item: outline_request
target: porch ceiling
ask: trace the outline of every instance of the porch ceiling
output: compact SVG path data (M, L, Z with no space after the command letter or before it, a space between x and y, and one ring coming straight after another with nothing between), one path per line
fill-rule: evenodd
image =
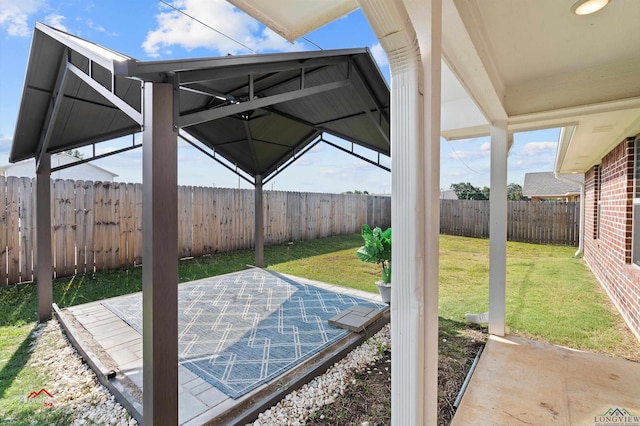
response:
M389 88L367 49L356 49L143 62L41 24L37 24L31 49L23 97L10 158L12 162L39 156L41 152L53 153L141 131L142 123L142 81L174 83L175 99L174 125L251 176L261 175L265 178L295 157L321 135L327 133L389 156Z
M471 102L479 108L487 122L507 118L510 132L556 127L575 127L573 137L560 142L559 152L567 152L558 163L558 170L563 173L583 172L601 160L602 156L625 137L640 133L640 39L634 31L640 11L640 2L612 1L602 10L592 15L578 17L570 10L576 0L539 0L532 2L505 0L443 0L443 59L469 94L466 102ZM307 15L294 6L308 3L294 0L283 0L270 4L268 9L260 8L257 0L228 0L291 40L336 18L334 14L322 15L325 19ZM470 120L459 117L460 105L464 104L464 97L447 95L457 89L443 76L442 133L445 137L462 138L488 134L488 125L478 123L477 116ZM353 0L338 0L330 2L332 11L352 8ZM453 111L458 111L458 118L448 118Z

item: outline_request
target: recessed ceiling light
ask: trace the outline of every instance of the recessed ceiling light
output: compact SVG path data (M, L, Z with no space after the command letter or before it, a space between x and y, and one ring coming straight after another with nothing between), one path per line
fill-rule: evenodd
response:
M578 15L588 15L596 12L602 9L608 4L610 0L581 0L576 3L571 8L572 12Z

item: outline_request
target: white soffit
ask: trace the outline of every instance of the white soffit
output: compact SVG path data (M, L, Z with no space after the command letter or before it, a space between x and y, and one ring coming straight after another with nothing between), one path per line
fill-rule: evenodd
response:
M355 1L349 0L314 1L310 2L297 0L277 0L266 2L251 0L227 0L231 3L290 41L294 41L300 37L353 11L358 7ZM442 69L442 98L441 135L447 139L461 139L489 135L489 130L488 122L480 110L451 71L448 65L443 60Z
M227 0L231 3L288 40L292 42L304 35L317 29L357 9L357 4L355 0L315 0L311 1L289 0L271 0L267 1L245 0Z
M446 62L442 60L441 93L441 134L445 139L450 140L471 138L489 135L490 129L487 120L450 69Z

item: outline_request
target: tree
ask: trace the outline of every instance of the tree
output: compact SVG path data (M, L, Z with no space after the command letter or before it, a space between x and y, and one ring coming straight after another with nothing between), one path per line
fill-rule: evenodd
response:
M69 155L70 155L79 159L83 159L83 155L79 150L75 149L75 150L70 149L63 152Z
M490 198L490 188L485 186L486 187L483 187L481 191L483 195L485 200L489 200Z
M455 192L458 199L463 200L487 200L489 193L489 188L485 187L482 191L480 188L473 186L470 182L465 183L461 182L462 183L451 184L450 188Z
M365 195L369 195L369 192L365 190L366 191L355 190L353 191L347 191L342 194L348 194Z
M528 199L528 197L523 196L522 189L521 185L514 183L510 183L507 187L507 197L509 201L529 200Z

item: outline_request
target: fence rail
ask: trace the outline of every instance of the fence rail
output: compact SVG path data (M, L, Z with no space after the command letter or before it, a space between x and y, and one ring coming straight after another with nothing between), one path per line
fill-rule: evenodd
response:
M579 216L580 204L576 202L548 202L510 201L508 205L507 238L510 241L577 246L579 237ZM489 200L441 200L440 225L440 232L444 234L483 238L489 238Z
M60 277L88 271L110 269L142 263L142 185L129 183L56 180L51 182L52 254L54 276ZM391 197L266 191L263 193L265 241L267 245L359 232L364 223L388 227L391 221ZM180 258L251 248L254 246L254 191L250 190L180 186L178 196L179 237L178 248ZM33 280L36 270L35 181L29 178L0 177L0 285Z

